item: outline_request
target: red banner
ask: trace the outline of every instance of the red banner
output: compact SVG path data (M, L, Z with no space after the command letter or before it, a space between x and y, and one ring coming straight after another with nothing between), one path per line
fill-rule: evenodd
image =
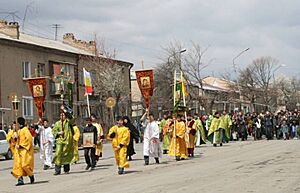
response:
M154 84L154 79L153 70L140 70L135 72L136 74L136 78L140 89L143 97L145 101L147 109L150 105L150 98L153 94Z
M38 110L38 114L41 119L43 116L43 103L45 99L46 93L46 78L30 78L32 79L28 79L28 84L30 92L31 90L32 96L33 98L36 106Z

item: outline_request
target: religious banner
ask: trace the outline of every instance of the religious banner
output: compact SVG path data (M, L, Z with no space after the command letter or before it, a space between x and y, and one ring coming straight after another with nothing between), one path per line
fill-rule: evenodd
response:
M45 99L46 93L46 78L44 77L41 78L32 78L28 79L28 84L30 92L31 90L32 96L33 98L36 106L38 110L38 114L41 119L43 116L44 109L43 107L43 103Z
M146 104L146 107L149 108L150 104L150 98L153 94L154 84L154 79L153 70L139 70L135 72L136 74L136 79Z

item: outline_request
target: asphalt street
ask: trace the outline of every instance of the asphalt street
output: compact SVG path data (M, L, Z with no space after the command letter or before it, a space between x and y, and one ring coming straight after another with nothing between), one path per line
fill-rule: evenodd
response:
M36 184L28 184L29 179L25 178L26 185L19 187L15 187L16 179L10 174L13 162L1 159L0 164L0 193L7 193L17 192L28 193L52 193L56 192L71 193L119 192L126 193L137 193L144 192L148 193L169 192L175 193L192 192L199 192L203 193L208 192L216 193L220 192L251 193L251 192L266 193L300 192L300 153L299 149L300 145L300 140L279 141L275 140L269 141L264 140L258 141L233 142L226 144L222 147L213 147L209 144L197 148L195 158L177 162L173 159L164 155L159 165L155 164L153 158L149 166L143 166L142 144L136 144L136 154L133 161L130 162L130 168L126 170L126 175L118 176L112 150L110 144L105 144L104 149L104 156L98 163L96 170L92 171L85 171L85 164L83 156L83 151L80 151L81 159L79 163L71 166L71 170L70 174L63 174L59 176L53 176L54 170L43 171L42 167L42 162L39 158L39 153L35 153L35 170Z

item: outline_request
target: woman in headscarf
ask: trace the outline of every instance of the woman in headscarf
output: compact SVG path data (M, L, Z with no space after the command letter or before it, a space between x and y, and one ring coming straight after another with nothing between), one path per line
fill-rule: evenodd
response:
M135 153L136 154L134 150L134 138L136 141L139 137L139 133L135 126L132 124L128 116L125 116L123 117L124 121L124 126L128 128L130 132L130 142L127 149L127 156L129 161L133 160L132 159L132 157Z

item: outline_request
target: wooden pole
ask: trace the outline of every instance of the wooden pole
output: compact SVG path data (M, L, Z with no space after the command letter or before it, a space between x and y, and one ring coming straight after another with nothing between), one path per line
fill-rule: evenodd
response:
M86 94L87 98L87 102L88 112L88 117L92 116L91 115L90 110L89 98L89 94Z
M176 115L177 115L176 113L173 119L174 128L173 131L174 149L174 154L176 158ZM177 83L176 78L176 68L174 71L174 81L173 94L174 92L173 97L173 108L175 108L176 102L176 81Z

